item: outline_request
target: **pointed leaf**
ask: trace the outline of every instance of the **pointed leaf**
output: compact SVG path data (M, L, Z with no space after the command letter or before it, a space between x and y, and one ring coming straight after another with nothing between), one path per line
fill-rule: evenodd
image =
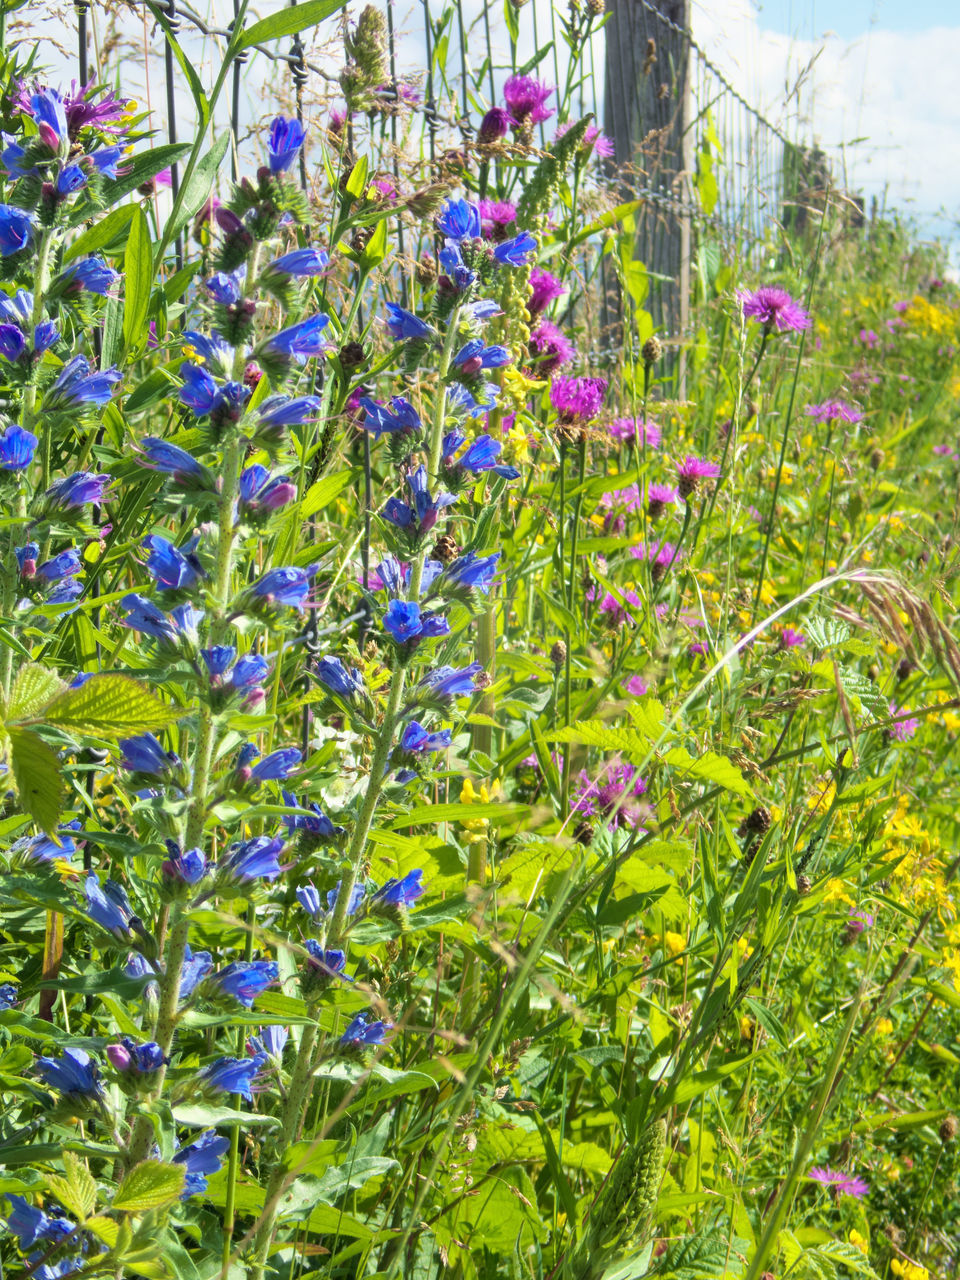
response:
M8 731L11 768L22 807L48 835L54 832L60 816L63 785L57 753L32 731L10 726Z
M237 52L272 39L277 39L296 34L320 23L344 7L345 0L307 0L307 2L293 5L257 22L241 34L237 44Z
M124 259L125 294L123 328L124 343L127 350L136 349L140 344L148 314L153 276L152 244L149 227L143 211L138 207L132 218Z
M75 732L111 738L162 727L179 718L181 712L176 708L165 705L143 685L124 675L97 675L78 688L69 688L45 708L43 715L45 722Z
M114 1198L112 1207L130 1212L141 1212L175 1202L183 1190L186 1173L186 1165L153 1161L145 1161L132 1169L124 1178Z
M7 711L8 722L15 722L36 717L38 711L66 688L64 682L53 672L36 663L28 663L20 667L10 695Z

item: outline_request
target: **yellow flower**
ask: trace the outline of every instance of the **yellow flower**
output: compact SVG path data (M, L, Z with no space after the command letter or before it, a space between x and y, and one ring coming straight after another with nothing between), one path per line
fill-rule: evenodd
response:
M856 906L854 899L847 893L845 884L843 880L834 878L828 881L826 891L823 899L824 903L837 902L843 902L851 906Z
M848 1242L859 1250L863 1255L868 1256L869 1248L867 1239L855 1229L851 1229L848 1236Z
M478 792L471 778L467 777L463 783L460 795L460 802L469 805L475 803L487 804L501 795L501 787L499 779L494 780L488 788L487 783L482 783ZM489 823L488 818L478 818L474 819L461 819L460 824L465 830L463 842L469 844L486 840Z
M876 1022L874 1028L874 1033L879 1037L885 1037L893 1033L894 1025L891 1019L884 1017L880 1017Z
M686 948L686 940L684 936L675 932L666 931L663 937L664 945L671 956L677 956Z
M754 1025L751 1019L746 1016L741 1016L739 1023L740 1037L748 1041L753 1039L754 1031Z

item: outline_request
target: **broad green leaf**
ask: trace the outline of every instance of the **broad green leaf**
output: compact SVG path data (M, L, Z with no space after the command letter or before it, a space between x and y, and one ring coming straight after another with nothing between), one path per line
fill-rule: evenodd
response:
M348 470L324 476L308 489L300 506L299 514L301 519L308 519L324 508L344 489L351 479L353 473Z
M104 1216L98 1215L88 1219L85 1223L85 1229L90 1231L94 1234L109 1248L115 1248L118 1241L120 1226L116 1221Z
M366 188L366 180L369 166L369 162L366 154L362 154L353 167L345 185L345 191L357 200L361 199Z
M176 1202L183 1189L186 1173L186 1165L154 1161L145 1161L132 1169L124 1178L113 1200L112 1209L138 1213Z
M231 1123L241 1123L245 1126L262 1125L279 1126L279 1120L273 1116L237 1110L227 1107L199 1104L185 1104L173 1109L173 1117L177 1123L190 1127L208 1128Z
M237 52L267 41L297 34L317 25L343 8L346 0L307 0L307 2L293 5L255 23L241 34L235 47Z
M8 723L35 718L40 710L66 687L65 683L53 672L36 663L29 663L19 668L10 696L6 716Z
M115 179L105 180L103 191L104 199L107 204L115 204L125 196L133 192L143 183L189 154L191 150L191 143L178 143L163 145L144 151L124 162L124 172ZM112 214L121 210L114 210L101 221L96 222L93 228L83 234L68 248L66 256L68 260L100 247L107 242L98 240L94 233L99 233ZM110 235L111 240L118 233L112 228Z
M109 211L67 246L62 259L66 263L77 257L84 256L109 246L114 239L121 236L138 206L129 204Z
M449 803L418 806L402 817L395 819L391 825L394 830L423 823L455 822L464 820L485 819L495 826L519 820L530 812L530 807L524 804L491 802L486 804Z
M95 675L81 687L68 689L45 708L43 715L45 722L70 731L108 738L115 738L165 726L181 716L180 710L164 704L143 685L126 675Z
M709 751L702 756L695 758L683 747L675 747L666 752L664 762L681 771L676 777L676 781L696 780L719 786L745 798L753 797L753 791L743 778L740 770L724 757Z
M152 244L148 223L142 210L137 206L132 218L124 259L124 274L125 282L123 332L125 348L129 351L138 348L144 336L153 278Z
M9 740L10 762L21 806L47 834L54 834L60 816L63 785L58 754L31 730L10 726L7 730Z
M384 217L377 223L372 235L360 255L360 264L363 269L368 271L382 262L387 255L388 242L387 237L387 221Z

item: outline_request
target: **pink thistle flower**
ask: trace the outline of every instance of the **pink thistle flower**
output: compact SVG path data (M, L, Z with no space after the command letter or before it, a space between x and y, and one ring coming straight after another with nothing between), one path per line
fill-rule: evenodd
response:
M697 641L692 643L688 647L688 653L691 657L700 656L706 657L709 652L709 647L707 641Z
M933 453L938 456L951 457L955 456L953 448L947 444L940 444L933 446Z
M857 935L874 926L875 920L873 915L864 911L851 912L848 918L847 931L853 935Z
M531 295L527 305L527 310L530 316L534 318L545 310L550 303L568 291L559 279L546 269L537 267L531 270L530 279Z
M600 506L607 511L619 508L629 512L637 511L641 507L642 497L638 485L634 484L624 489L610 492L603 494L600 500Z
M635 675L628 680L625 685L626 691L632 695L638 697L644 696L649 690L649 685L641 676Z
M905 299L893 303L893 310L899 314L901 314L910 308L912 304L911 300Z
M576 348L564 332L550 320L543 318L531 332L530 347L534 360L535 372L540 375L550 375L560 368L570 364L576 358Z
M391 179L384 177L379 177L373 179L369 185L378 191L387 201L398 197L398 189Z
M661 443L662 437L661 429L654 421L637 418L622 417L613 420L609 425L608 429L612 438L628 443L637 443L642 447L658 448Z
M585 377L558 377L553 380L550 390L550 400L553 407L557 412L560 423L582 425L591 421L599 414L608 385L606 379Z
M776 286L762 286L754 292L744 291L737 295L743 307L744 316L763 325L767 332L803 331L811 326L811 319L808 312L795 301L788 292Z
M634 766L619 762L612 765L606 773L603 781L592 781L584 771L580 772L578 788L571 808L585 817L599 817L607 819L608 829L615 830L619 827L634 829L639 827L643 814L641 806L633 803L646 793L647 785Z
M504 101L514 120L521 125L527 121L534 124L543 122L553 115L553 109L545 107L546 102L554 94L554 88L529 75L513 75L506 81L503 91Z
M678 549L674 544L665 539L648 545L642 542L630 548L630 556L636 559L649 561L652 565L651 576L654 583L660 582L670 567L679 556ZM657 606L657 616L663 618L669 607L664 603L662 611L660 605Z
M662 516L668 507L673 505L677 502L679 497L677 489L672 486L655 483L650 483L647 493L648 498L647 509L648 517L652 520L657 520Z
M635 621L636 619L616 597L609 592L604 595L599 606L599 612L605 615L605 624L612 628L620 627L627 621ZM642 607L642 602L637 594L630 590L623 590L621 593L625 602L636 608Z
M715 478L720 475L720 467L716 464L696 457L692 455L688 455L678 468L678 488L679 496L685 501L696 493L701 480Z
M785 626L780 635L780 648L785 649L801 646L806 643L806 637L800 632Z
M863 420L863 413L854 407L840 400L829 400L819 404L808 405L805 411L807 415L813 418L818 422L825 422L842 421L853 424Z
M880 340L879 335L873 329L860 329L858 339L861 344L873 349L879 344Z
M839 1194L846 1194L859 1199L864 1197L869 1189L867 1183L861 1178L827 1167L810 1169L809 1177L824 1186L834 1186Z
M889 728L888 733L891 740L899 742L906 742L914 736L919 726L919 720L913 717L900 720ZM891 716L898 716L903 714L906 708L898 707L891 701L889 708Z
M479 204L482 234L486 238L499 243L509 238L509 228L516 218L516 205L509 201L501 201L481 200Z

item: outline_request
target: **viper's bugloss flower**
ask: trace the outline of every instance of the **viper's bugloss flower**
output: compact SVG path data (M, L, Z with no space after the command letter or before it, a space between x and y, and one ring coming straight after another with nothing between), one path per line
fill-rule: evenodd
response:
M223 1057L210 1064L198 1073L198 1080L202 1086L212 1092L225 1092L239 1095L248 1101L254 1100L251 1089L252 1083L267 1060L266 1054L257 1054L250 1059L242 1059L231 1057Z
M167 1060L157 1042L138 1042L129 1036L123 1036L118 1044L114 1044L106 1046L106 1055L114 1067L120 1072L134 1072L138 1074L147 1074L157 1071Z
M547 100L554 94L554 88L532 76L520 74L511 76L504 85L503 92L504 101L514 120L519 123L529 122L534 124L544 122L554 114L553 109L546 106Z
M700 482L705 479L712 479L720 476L720 469L719 465L689 454L678 466L677 472L679 495L684 501L697 492Z
M305 602L318 567L315 565L304 568L280 567L269 570L249 589L255 599L269 605L296 608L299 612L303 612Z
M550 389L550 401L562 423L586 424L594 419L600 412L607 389L607 379L586 377L558 377L553 380Z
M450 628L449 623L445 618L433 613L421 613L420 606L415 602L392 600L384 615L384 626L396 643L401 644L417 639L434 638L449 634Z
M863 412L841 400L832 399L820 404L811 404L806 407L805 413L816 421L821 422L841 421L853 424L863 420Z
M14 550L20 572L24 577L31 578L36 575L36 561L40 551L39 546L36 542L31 542Z
M280 1059L289 1036L289 1032L286 1027L276 1024L270 1024L260 1028L260 1046L273 1058ZM260 1051L259 1046L254 1052Z
M815 1167L810 1170L809 1177L814 1181L824 1186L834 1186L838 1194L851 1196L858 1199L863 1198L868 1192L869 1188L867 1183L860 1177L835 1170L829 1167Z
M182 639L191 644L198 643L198 627L205 614L190 604L183 604L172 610L168 617L150 601L138 593L129 593L120 600L121 606L128 611L122 621L124 625L159 640L175 644Z
M498 106L494 106L487 111L481 121L477 134L477 142L484 144L494 143L505 137L511 125L517 123L507 110ZM481 201L481 207L487 202Z
M310 957L309 963L311 968L325 973L329 976L335 976L344 970L346 962L346 953L338 948L324 948L313 939L306 939L304 946Z
M90 152L88 157L93 163L98 172L109 179L116 179L121 171L119 167L119 163L124 155L124 148L117 145L110 145L98 148Z
M387 302L386 307L388 314L387 327L390 334L396 341L409 340L429 340L433 335L433 331L430 326L413 313L392 302Z
M215 367L218 371L225 372L232 367L234 355L233 349L216 332L206 336L196 331L186 330L181 335L182 350L188 359L196 358Z
M61 339L61 334L55 322L51 320L43 320L34 327L34 340L33 349L35 355L39 355L56 345Z
M94 372L84 355L77 355L67 363L45 396L44 407L49 410L67 410L90 404L102 407L109 401L115 385L121 381L122 374L115 368Z
M184 964L182 969L179 996L181 1002L189 998L199 984L211 970L213 966L212 958L209 952L199 952L194 954L188 945L186 950Z
M238 884L247 884L257 879L274 880L282 873L277 859L285 847L282 837L259 836L230 846L219 868L220 873L227 879Z
M389 408L367 397L363 397L358 401L365 414L362 425L377 438L386 433L410 432L419 433L422 429L421 419L410 402L404 398L398 396L391 399Z
M653 421L639 418L621 417L611 421L608 428L610 434L613 438L626 443L636 443L641 447L656 448L661 444L662 434L660 427Z
M207 487L212 487L212 477L208 469L184 449L160 438L149 436L143 438L139 445L134 447L141 465L170 475L180 483L196 481Z
M282 821L291 834L301 830L320 843L338 840L346 833L346 828L333 824L317 803L299 802L292 793L282 790L281 794L285 804L292 808L307 809L308 813L286 815Z
M160 590L187 590L205 575L199 560L194 553L199 541L199 535L191 539L180 550L162 535L148 535L141 545L150 552L145 565Z
M325 314L319 313L274 335L261 344L258 350L260 357L272 358L284 362L293 360L300 364L304 364L308 358L322 355L332 349L332 344L321 335L329 323L329 317Z
M356 668L348 669L338 657L326 656L319 660L315 669L315 673L320 683L332 693L349 700L355 695L365 693L365 686L361 672Z
M310 396L293 398L277 395L265 399L257 411L257 434L271 438L277 438L285 427L316 420L322 407L320 397Z
M531 332L529 345L532 359L533 371L537 376L549 376L575 359L577 349L564 332L550 320L542 318Z
M40 1240L58 1240L75 1231L75 1224L64 1218L51 1219L44 1211L31 1205L21 1196L11 1192L4 1193L12 1206L12 1211L7 1215L6 1224L11 1233L17 1236L21 1250L25 1250Z
M109 475L84 472L78 472L54 482L46 492L46 496L53 507L68 511L92 503L100 504L104 501L106 491L113 478Z
M102 888L96 875L91 872L87 877L84 889L87 912L91 919L119 939L125 940L129 938L135 917L125 890L118 882L108 879Z
M474 662L465 668L457 669L450 666L442 666L424 676L420 682L419 688L429 693L430 697L442 703L449 703L453 698L470 696L476 689L475 678L484 669L479 662Z
M458 245L465 240L477 239L481 237L482 227L480 210L478 206L464 199L448 199L436 221L437 230L448 240Z
M120 741L118 745L122 753L120 765L133 772L161 776L180 766L179 757L172 751L166 751L154 734L147 732Z
M32 214L8 204L0 204L0 256L6 257L21 251L30 244L33 232L33 224L34 218Z
M57 582L66 577L72 576L81 572L82 566L79 556L75 549L71 548L61 553L49 560L39 565L36 570L36 576L48 582Z
M400 739L400 746L403 751L415 754L443 750L451 746L452 736L451 730L443 730L431 733L426 730L416 721L410 721L404 729Z
M243 296L243 287L246 275L245 265L232 272L217 271L205 281L205 288L215 302L228 307L239 303Z
M753 292L743 291L737 294L743 308L744 316L763 325L767 332L803 331L809 328L812 322L809 313L785 290L776 286L763 286Z
M11 471L21 471L30 465L33 460L38 442L37 437L17 424L13 424L6 427L0 439L0 469Z
M456 495L440 491L435 498L429 491L426 467L421 464L407 475L407 482L412 492L414 501L412 508L394 497L389 499L381 513L383 518L400 528L412 528L414 524L420 537L434 527L442 509L456 502Z
M239 488L239 504L253 515L277 510L294 499L297 491L295 483L286 476L271 477L269 472L259 464L254 464L243 471L240 477Z
M206 1191L209 1177L218 1172L221 1166L221 1159L230 1147L230 1138L220 1136L212 1129L204 1132L192 1143L180 1149L173 1157L173 1162L185 1166L186 1173L181 1201Z
M452 364L468 375L476 375L482 370L502 367L510 363L512 358L508 350L500 345L485 346L481 339L470 339L453 358Z
M61 142L67 140L69 131L65 108L62 96L58 90L48 87L41 87L29 97L29 110L36 123L41 140L53 151L58 151Z
M169 855L162 865L163 874L169 879L191 886L198 884L206 875L206 859L201 849L195 848L184 852L174 840L168 838L165 842Z
M425 888L422 883L423 869L414 869L401 878L391 878L371 896L371 906L379 905L394 908L400 907L409 908L424 894Z
M286 118L278 116L273 121L270 128L268 146L268 163L272 174L287 171L297 158L305 140L305 131L297 118Z
M209 984L215 986L220 992L237 1000L248 1009L252 1007L254 999L277 980L279 973L278 963L270 961L254 961L250 962L233 962L209 977Z
M323 907L319 892L312 883L306 885L298 886L295 891L299 904L309 917L318 920L323 911Z
M265 275L286 277L305 278L320 275L329 266L329 256L326 251L310 247L291 251L275 259L266 268Z
M469 589L475 589L487 594L494 579L500 552L496 552L484 557L477 557L475 553L471 552L455 560L444 569L442 580L445 589L451 586Z
M592 781L586 773L581 771L579 785L571 808L585 817L597 817L607 820L608 827L613 830L619 827L636 828L641 821L642 811L634 802L644 795L647 789L646 781L638 773L632 764L616 763L605 773L601 781Z
M27 862L40 863L49 863L60 859L69 860L76 851L77 846L72 835L81 830L81 823L76 819L58 828L57 834L60 844L51 836L43 832L30 837L23 837L14 842L10 849L11 854L21 857Z
M531 233L524 231L515 237L499 244L494 250L494 258L499 264L514 267L519 267L525 265L531 255L536 253L537 247L536 239Z
M365 896L365 886L356 882L352 888L346 912L347 916L355 915ZM339 880L333 888L327 892L327 904L329 912L335 911L342 883Z
M92 256L70 263L60 274L58 282L67 293L86 291L106 297L112 288L119 283L121 276L99 256Z
M340 1039L341 1046L352 1048L358 1048L384 1045L388 1025L381 1021L370 1021L369 1015L364 1012L359 1012L351 1021Z
M228 381L219 387L209 373L197 366L186 364L181 366L180 373L184 381L179 393L180 401L192 410L198 418L210 416L212 421L218 425L240 421L244 407L252 394L251 389L241 382Z
M37 1070L46 1084L67 1095L95 1098L99 1097L102 1091L98 1079L98 1066L84 1050L72 1047L64 1048L63 1057L57 1058L42 1056L37 1060Z
M32 292L19 288L12 297L0 291L0 317L17 325L25 325L32 317L34 300Z
M498 459L502 451L502 443L485 434L475 438L459 457L445 459L449 468L454 471L458 468L477 474L492 472L504 479L511 480L518 479L521 473L517 468L499 463Z
M14 1007L17 999L17 989L13 983L4 983L0 985L0 1013Z
M302 759L302 753L296 748L282 748L272 752L260 760L251 770L251 780L257 782L286 779L296 768Z

